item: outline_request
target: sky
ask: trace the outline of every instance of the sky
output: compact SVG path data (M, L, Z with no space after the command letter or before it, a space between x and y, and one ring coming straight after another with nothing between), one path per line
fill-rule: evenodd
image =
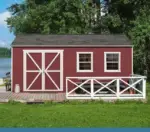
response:
M12 5L12 4L21 2L23 0L0 0L0 47L10 47L11 44L15 37L12 32L11 34L8 27L7 28L7 23L5 21L7 18L11 16L10 12L8 12L7 8Z

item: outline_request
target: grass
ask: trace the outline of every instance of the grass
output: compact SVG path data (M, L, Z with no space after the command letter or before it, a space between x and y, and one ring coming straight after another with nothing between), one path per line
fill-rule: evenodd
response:
M1 84L0 87L5 86L5 84Z
M71 101L73 102L53 103L47 103L39 105L29 105L12 102L5 104L0 104L0 127L150 127L150 105L149 101L146 103L130 101L126 102L120 101L115 102L117 103L105 103L101 101L80 102L76 101ZM147 84L148 88L149 93L150 92L150 83ZM146 95L150 97L150 94Z
M119 103L115 104L105 103L104 104L91 102L92 103L83 103L81 102L75 103L71 102L73 103L55 104L56 103L52 104L36 105L16 104L9 103L11 104L1 104L0 107L0 127L150 127L150 105L146 104L139 103L137 104L132 102L130 103Z

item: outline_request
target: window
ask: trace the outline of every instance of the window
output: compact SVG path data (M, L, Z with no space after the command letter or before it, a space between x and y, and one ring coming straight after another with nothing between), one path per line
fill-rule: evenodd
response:
M91 52L77 52L77 72L93 72L93 53Z
M104 65L105 69L105 72L120 72L120 52L105 52L105 67Z

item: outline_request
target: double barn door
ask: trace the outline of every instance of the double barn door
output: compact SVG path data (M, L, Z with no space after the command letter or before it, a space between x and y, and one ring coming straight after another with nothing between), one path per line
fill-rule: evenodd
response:
M63 89L63 50L24 50L23 57L24 55L23 64L23 83L24 91L62 91Z

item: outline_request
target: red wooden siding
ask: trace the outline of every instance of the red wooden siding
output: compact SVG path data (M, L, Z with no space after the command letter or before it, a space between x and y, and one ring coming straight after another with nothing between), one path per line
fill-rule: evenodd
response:
M23 50L30 49L34 50L38 49L43 50L64 50L63 61L64 65L63 66L63 92L65 92L65 87L66 77L77 76L129 76L132 72L132 48L52 48L48 47L38 48L19 48L15 47L17 48L13 48L13 81L13 92L15 84L19 84L22 92L23 90ZM76 52L93 52L93 71L94 72L86 73L80 72L82 73L77 73L76 68ZM104 72L104 52L120 52L121 54L120 61L121 59L121 72ZM52 58L52 56L48 55L46 55L46 61L47 59L45 66L47 66L49 62ZM34 74L36 75L27 75L29 76L27 80L30 84L31 79L37 75L37 73ZM36 88L42 85L40 79L42 78L39 78L39 82L33 85L36 85L32 88ZM36 58L39 64L40 67L41 65L41 61L40 56L36 55L35 59ZM54 70L60 67L58 64L55 64L50 67ZM59 82L58 76L56 72L55 75L52 75L55 81L55 78L57 81L55 82ZM46 89L49 89L50 82L46 78ZM35 68L35 64L34 66L31 62L29 62L30 64L27 68L31 69Z

